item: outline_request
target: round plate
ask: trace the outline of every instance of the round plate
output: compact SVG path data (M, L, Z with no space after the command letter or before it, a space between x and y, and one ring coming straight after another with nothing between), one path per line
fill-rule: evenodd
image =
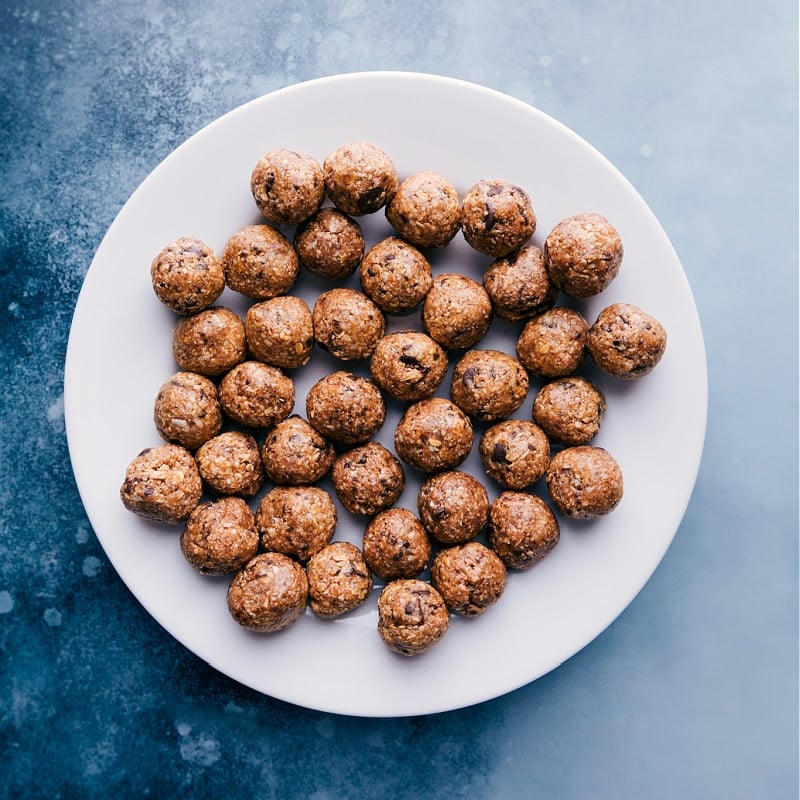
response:
M382 72L350 74L311 81L275 92L232 111L197 133L160 164L129 199L108 231L89 270L76 307L68 348L65 381L66 428L75 477L91 523L114 568L145 608L175 638L222 673L265 694L311 708L362 716L418 715L462 707L506 693L550 671L590 642L624 610L655 570L680 524L696 478L705 431L708 383L702 334L690 287L670 242L647 205L621 174L580 137L546 115L503 94L465 82L422 74ZM480 178L504 178L525 188L538 215L537 245L559 219L585 211L598 211L612 221L624 241L625 256L619 276L601 296L573 304L592 322L602 308L615 301L632 302L664 322L669 338L666 354L654 372L635 383L608 379L587 363L580 371L599 383L609 403L602 431L594 442L614 454L625 475L625 496L615 512L595 522L561 521L561 540L553 552L527 572L511 572L505 595L479 619L454 618L442 642L423 656L405 659L386 648L376 633L376 587L365 605L336 621L322 621L307 610L298 622L280 634L256 634L242 629L229 617L224 599L229 579L203 577L186 564L178 546L179 528L148 523L123 509L118 493L127 465L141 450L160 442L151 418L158 386L177 369L171 357L171 330L177 318L154 298L149 271L151 260L167 243L182 235L199 236L220 252L232 232L261 220L250 195L249 178L257 159L270 148L285 147L313 155L321 162L334 147L355 140L371 140L391 155L401 178L425 169L442 173L463 193ZM459 234L447 249L429 253L434 273L459 270L479 279L490 260L472 251ZM317 378L340 365L318 349L307 367L295 373L298 413L304 414L304 393ZM480 347L497 347L512 353L521 325L496 321ZM365 521L340 509L336 538L360 544ZM368 246L392 232L382 212L360 219ZM308 302L331 284L303 272L294 290ZM421 475L408 468L406 489L398 504L415 510ZM389 447L403 406L390 402L387 422L377 438ZM481 477L493 498L497 495L474 453L462 467ZM389 330L419 327L419 314L390 319ZM243 313L248 303L227 291L219 302ZM524 405L514 416L529 417L536 381ZM366 375L367 363L346 367ZM533 490L548 498L543 482ZM447 396L449 377L437 394Z

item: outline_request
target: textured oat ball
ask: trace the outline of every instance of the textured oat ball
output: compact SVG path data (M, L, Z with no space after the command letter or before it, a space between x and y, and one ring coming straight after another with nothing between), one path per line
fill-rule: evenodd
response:
M365 560L374 574L385 580L417 577L427 566L431 555L431 543L423 526L410 510L402 508L389 508L377 514L366 527L363 539L363 551Z
M532 410L533 419L552 440L568 445L577 445L586 444L598 434L606 406L605 398L602 392L587 379L577 376L572 376L551 381L540 388L535 397Z
M443 549L435 556L431 569L431 581L452 613L470 617L482 614L501 597L507 583L507 571L505 565L495 552L478 542L469 543Z
M330 471L335 459L335 452L332 444L321 435L304 419L297 415L292 415L268 431L261 452L262 459L267 477L274 483L280 485L308 485L316 483Z
M279 552L296 558L304 562L324 548L332 539L337 522L336 508L329 494L319 487L305 486L279 486L268 492L260 501L255 516L255 524L265 550Z
M154 405L154 423L159 433L165 441L178 444L192 451L220 432L222 425L222 414L216 386L209 378L195 373L180 371L173 375L164 382L158 391Z
M452 377L450 395L454 403L471 416L484 421L494 421L508 416L518 409L525 400L529 387L529 381L527 373L521 364L515 359L500 350L476 350L466 352L455 366Z
M405 483L405 475L401 464L393 454L378 442L370 442L344 453L334 462L332 478L335 491L342 505L351 513L371 515L389 507L397 501L402 493Z
M294 406L295 394L293 381L276 367L256 361L247 361L236 366L223 377L219 385L219 397L223 412L231 420L247 427L256 428L268 428L289 416Z
M257 554L259 539L252 512L244 500L238 497L225 497L218 500L201 503L190 514L180 538L180 546L183 554L189 564L203 574L216 575L228 574L239 570Z
M419 401L409 406L396 427L394 439L395 450L398 456L409 465L425 472L434 472L454 468L463 462L469 454L473 443L473 427L467 415L454 403L444 398L434 397Z
M554 305L558 296L558 289L551 281L545 265L542 251L534 245L528 244L506 256L495 259L484 274L483 284L491 300L494 310L498 317L510 321L526 319L541 313Z
M262 362L286 369L296 369L307 363L311 355L315 340L312 313L308 306L301 298L293 296L283 296L253 304L247 311L245 317L245 328L247 341L252 358Z
M623 246L618 233L605 217L596 213L585 213L569 217L559 222L549 233L544 244L544 257L552 282L568 295L577 298L586 298L600 293L611 283L618 273L623 256Z
M555 505L566 516L576 519L593 519L609 513L619 504L623 494L623 476L618 463L605 449L585 445L566 448L555 455L551 462L546 475L548 489Z
M229 612L235 621L246 629L265 633L274 632L287 628L301 616L306 606L308 587L306 575L301 565L289 557L279 553L270 552L255 556L233 577L227 593L227 604Z
M557 545L560 535L560 529L556 517L546 502L536 495L514 491L505 491L490 505L488 538L490 545L507 567L517 569L527 569L540 560Z
M380 391L372 381L346 371L336 371L324 377L312 386L306 397L306 416L311 425L326 438L343 445L353 445L365 443L379 430L385 421L386 407Z
M372 586L372 579L362 553L359 548L349 542L339 541L328 545L310 559L307 565L308 593L309 605L314 613L325 619L335 618L352 610L361 605L369 596Z
M264 474L258 444L252 435L238 431L225 431L207 441L197 450L195 457L201 477L208 488L217 495L239 495L245 497L251 497L259 491L263 482Z
M482 435L479 445L479 454L486 473L502 487L517 490L531 486L544 476L550 460L550 445L548 437L542 428L532 422L525 420L505 420L490 427Z
M487 490L476 478L465 472L458 470L452 470L432 475L423 482L418 493L417 506L420 518L428 533L440 542L447 544L456 544L463 543L477 536L486 524L488 517L489 500Z
M386 321L381 310L370 298L358 291L347 288L336 288L322 293L318 296L313 309L313 322L314 334L318 344L338 359L347 361L368 358L374 350L377 342L384 334Z
M365 243L360 224L340 211L329 207L323 207L313 216L296 229L294 240L294 246L301 263L311 273L333 280L343 279L353 274L358 267L364 253Z
M390 582L382 591L378 600L378 632L382 640L391 650L406 656L413 656L421 654L429 650L439 642L445 634L449 625L449 613L443 599L436 589L424 581L416 579L401 579Z
M386 335L378 341L370 362L370 372L375 383L384 391L395 399L406 401L415 401L427 398L434 394L445 377L448 366L447 354L442 347L427 335L418 331L402 331Z
M609 374L625 379L638 379L651 372L661 359L666 349L667 335L664 326L657 320L634 305L623 303L615 303L602 310L587 334L587 348L599 367Z
M450 242L458 231L461 223L461 210L458 194L453 185L442 176L434 172L424 171L410 176L401 183L396 193L386 208L386 218L401 237L417 247L444 247Z
M301 223L313 215L322 204L326 192L322 168L312 156L285 149L275 149L267 152L256 164L251 174L251 190L257 207L269 221L282 225L293 225Z
M584 357L588 327L586 321L578 311L564 307L555 307L527 321L516 343L516 356L529 372L539 377L560 377L572 374L580 365Z
M505 256L525 245L535 232L537 220L528 195L522 188L503 180L481 180L471 187L463 197L462 226L464 238L475 250L495 258Z
M397 177L395 168L391 159L384 151L374 144L366 141L356 141L337 147L325 157L323 165L325 186L329 197L336 207L347 214L359 216L376 212L392 198L397 188Z
M185 448L172 444L163 444L143 451L128 464L120 492L121 500L126 509L142 517L160 522L175 523L184 520L199 503L202 493L202 483L194 458Z
M464 349L476 345L489 329L493 315L492 305L488 294L482 285L468 277L457 273L443 273L436 277L424 301L422 312L422 321L425 329L432 338L444 347L450 349Z
M154 259L151 265L151 278L154 291L159 300L178 314L190 314L210 306L222 293L225 287L224 271L220 260L212 248L201 240L194 237L181 237L167 245Z
M430 289L433 281L430 263L427 259L417 248L397 237L391 236L376 243L365 254L359 269L359 278L364 292L386 313L403 314L412 310L422 301Z
M245 359L246 355L246 343L244 323L239 315L226 307L212 307L183 318L178 323L173 330L172 343L173 357L181 370L192 372L207 376L220 376Z

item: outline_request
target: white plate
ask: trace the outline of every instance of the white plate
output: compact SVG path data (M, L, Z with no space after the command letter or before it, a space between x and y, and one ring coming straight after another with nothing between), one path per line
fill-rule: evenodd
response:
M170 634L215 668L260 692L307 707L362 716L418 715L462 707L506 693L552 670L596 637L624 610L655 570L679 526L695 482L705 431L708 383L702 334L691 290L670 242L643 200L619 172L581 138L545 114L500 93L460 81L426 75L383 72L324 78L277 91L234 110L197 133L158 166L126 203L98 249L77 303L68 348L65 382L67 436L77 484L93 527L115 569L141 603ZM625 498L610 516L592 523L563 522L560 545L531 571L512 573L503 598L479 619L454 619L445 639L428 654L408 660L389 651L376 635L376 592L362 608L336 621L321 621L308 612L293 626L280 634L260 635L244 631L229 617L224 600L228 579L202 577L186 564L178 548L178 529L146 523L123 508L118 494L127 464L140 450L159 442L151 417L156 389L177 368L170 357L171 329L176 318L155 299L150 283L149 262L164 245L181 235L197 235L220 251L231 232L260 219L249 191L249 172L268 148L287 147L322 158L336 146L359 138L374 141L391 155L401 176L430 169L447 176L461 192L483 177L511 180L528 190L540 222L533 242L540 244L558 219L584 211L601 211L619 229L626 253L618 279L600 296L577 305L591 322L605 305L615 301L633 302L661 320L669 332L669 348L655 372L635 383L606 379L586 367L608 396L604 427L596 441L615 455L625 474ZM431 255L435 273L457 269L479 278L489 260L470 251L460 234L448 249ZM297 413L304 413L304 392L334 361L318 351L307 369L297 373ZM496 322L482 346L512 348L520 326ZM364 521L341 510L336 537L359 544ZM391 233L382 212L362 221L368 245ZM305 274L295 290L308 301L329 284ZM408 486L398 505L414 509L419 475L408 469ZM390 446L401 405L393 404L379 439ZM418 315L391 320L392 330L418 324ZM243 312L245 303L226 292L221 301ZM529 416L534 391L515 417ZM475 454L464 466L480 475Z

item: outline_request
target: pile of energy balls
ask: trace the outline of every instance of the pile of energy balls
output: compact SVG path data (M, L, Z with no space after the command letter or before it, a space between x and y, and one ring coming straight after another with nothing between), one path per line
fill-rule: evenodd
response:
M530 243L537 220L526 191L503 180L480 180L462 196L437 172L419 172L400 182L391 158L372 142L353 142L334 149L323 161L285 149L269 150L252 169L250 191L265 221L233 232L220 255L198 238L180 238L167 245L151 263L152 284L158 299L179 315L171 344L179 370L162 385L154 401L154 424L164 442L141 453L128 466L120 494L126 508L145 518L183 526L179 545L189 564L204 574L232 576L226 596L230 614L242 627L267 633L288 627L309 607L318 617L333 618L358 608L372 592L374 575L384 583L377 602L379 635L390 649L408 656L425 652L444 637L451 614L478 616L498 600L506 587L508 569L525 570L544 557L560 540L557 516L546 501L527 490L544 477L554 508L571 519L591 519L611 512L623 497L620 466L606 450L589 444L598 432L606 406L604 395L592 382L575 374L586 353L609 375L636 380L654 369L666 347L666 331L656 319L631 304L616 303L605 308L591 325L575 310L556 303L559 297L586 298L602 292L617 275L624 250L616 229L599 213L582 213L555 224L541 249ZM480 283L459 273L433 274L425 249L447 247L459 230L470 247L492 259ZM329 352L342 366L316 382L305 397L306 418L296 415L294 372L307 364L315 344ZM334 539L338 514L331 494L317 484L327 475L343 508L366 519L362 547ZM494 317L523 323L514 354L478 347ZM474 447L473 420L487 424L477 443L482 466L501 491L493 502L477 477L458 469ZM319 294L313 308L290 293L301 268L330 281L332 288ZM394 233L367 250L358 217L383 209ZM386 396L407 405L394 433L394 453L374 438L386 419ZM424 474L415 513L395 506L404 489L407 467ZM422 329L387 333L387 315L406 315L420 309ZM252 301L244 317L215 303L226 287ZM530 391L530 375L540 381L529 420L511 418ZM356 375L345 367L354 361L368 362L370 379ZM449 398L436 396L453 358ZM357 273L362 291L338 285Z

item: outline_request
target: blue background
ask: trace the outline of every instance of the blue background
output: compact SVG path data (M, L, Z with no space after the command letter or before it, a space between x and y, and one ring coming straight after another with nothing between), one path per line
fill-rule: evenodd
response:
M796 798L798 782L798 540L797 7L789 1L661 1L347 2L47 2L40 0L0 6L0 402L0 797L242 796L323 800L352 797L439 798ZM711 392L706 446L695 493L673 544L654 576L625 613L599 638L551 674L505 697L460 711L420 718L387 720L346 718L305 710L256 694L215 672L169 637L139 606L109 565L87 521L73 479L64 435L63 367L70 320L81 282L105 231L131 192L179 143L217 116L265 92L317 76L370 69L410 69L464 78L509 93L562 120L612 160L652 206L678 251L694 291L706 337Z

